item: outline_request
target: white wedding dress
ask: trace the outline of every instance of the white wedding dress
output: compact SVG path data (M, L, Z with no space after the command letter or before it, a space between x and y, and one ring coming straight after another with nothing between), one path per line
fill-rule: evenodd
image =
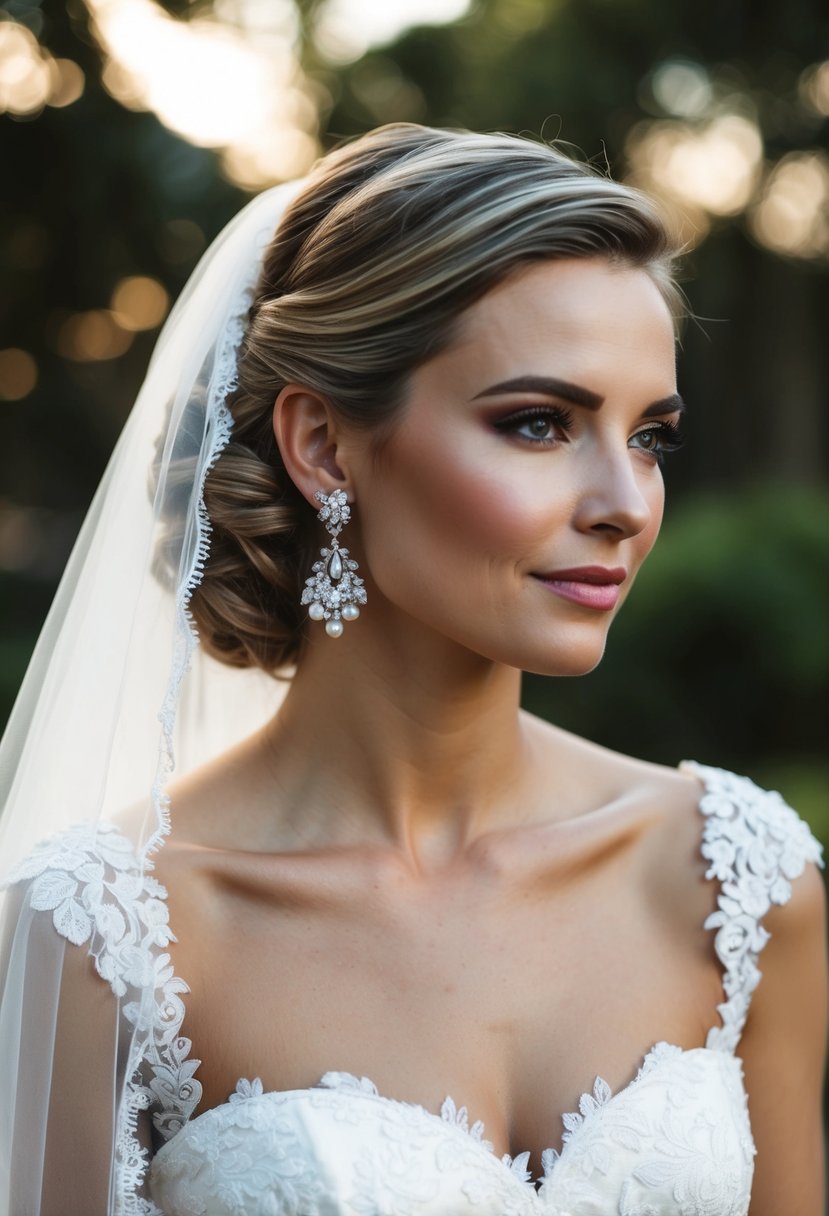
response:
M447 1097L439 1113L383 1096L369 1079L331 1070L311 1089L265 1093L259 1080L241 1080L226 1103L192 1118L201 1095L188 1040L180 1036L187 985L173 974L165 948L171 939L164 888L138 865L129 843L114 827L73 829L39 846L13 876L28 883L32 907L51 914L57 931L78 946L93 940L96 970L122 1001L123 1014L139 1031L144 1063L129 1093L116 1147L120 1190L133 1196L122 1212L170 1216L488 1216L747 1216L755 1155L738 1045L753 991L760 978L756 959L769 937L761 922L771 904L785 904L807 860L822 864L821 847L804 822L779 796L722 770L684 764L703 783L701 847L709 878L718 882L718 909L705 920L724 970L725 999L704 1046L687 1050L662 1041L649 1049L634 1080L614 1095L600 1076L580 1099L578 1112L565 1113L562 1150L543 1153L541 1178L527 1172L529 1154L496 1156L480 1123L469 1124L466 1109ZM143 984L147 966L156 968L156 999L152 1010L128 1000L131 987ZM140 1145L138 1112L150 1113L157 1138L154 1154Z

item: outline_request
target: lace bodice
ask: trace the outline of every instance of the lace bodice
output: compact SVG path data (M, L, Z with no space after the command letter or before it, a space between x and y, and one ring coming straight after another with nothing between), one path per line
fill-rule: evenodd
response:
M242 1081L228 1103L197 1118L158 1151L151 1168L152 1193L165 1213L240 1216L458 1216L605 1216L612 1211L627 1216L743 1216L747 1212L754 1155L739 1057L707 1048L686 1051L661 1041L650 1050L634 1082L613 1096L601 1077L581 1099L579 1111L566 1115L563 1151L545 1150L538 1188L527 1170L529 1153L498 1158L479 1123L470 1126L466 1110L447 1097L439 1114L382 1096L368 1079L329 1071L315 1089L263 1093L261 1083Z
M761 922L771 905L788 902L792 882L810 860L822 865L821 848L803 820L776 795L724 771L686 763L703 783L701 853L708 863L705 877L719 881L717 909L705 920L724 970L721 1024L710 1029L705 1046L688 1050L660 1041L648 1051L634 1080L614 1095L600 1076L580 1099L578 1111L565 1114L562 1150L544 1152L538 1179L527 1172L529 1153L498 1157L479 1122L470 1126L466 1109L447 1096L440 1113L382 1096L370 1080L330 1071L311 1089L265 1093L259 1080L241 1080L228 1102L192 1119L201 1093L187 1039L180 1036L187 986L174 975L165 948L171 939L164 888L140 869L127 841L112 827L74 829L40 846L13 877L29 879L31 906L51 913L56 930L78 946L90 940L98 972L124 1001L123 1014L135 1029L134 1068L119 1128L117 1163L129 1201L123 1213L173 1216L454 1216L467 1211L486 1216L747 1216L755 1154L740 1059L735 1053L760 973L756 961L769 936ZM150 1162L136 1139L136 1115L147 1107L163 1143ZM155 978L155 1002L129 1001L130 990L145 985L149 967Z

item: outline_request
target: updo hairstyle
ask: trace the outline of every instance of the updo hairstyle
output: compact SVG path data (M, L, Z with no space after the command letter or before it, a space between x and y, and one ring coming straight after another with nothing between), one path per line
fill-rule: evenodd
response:
M297 382L321 393L348 424L365 429L368 443L381 445L405 399L407 379L413 370L451 344L458 315L516 269L540 259L602 257L649 272L676 318L682 313L681 297L672 277L675 248L651 200L545 145L516 137L434 129L411 124L386 125L323 157L284 216L267 251L240 354L238 388L228 402L234 421L230 442L207 477L204 496L212 527L210 556L190 606L205 650L235 667L257 665L274 674L298 663L305 640L306 613L299 600L323 536L314 511L287 475L272 430L273 404L284 385Z

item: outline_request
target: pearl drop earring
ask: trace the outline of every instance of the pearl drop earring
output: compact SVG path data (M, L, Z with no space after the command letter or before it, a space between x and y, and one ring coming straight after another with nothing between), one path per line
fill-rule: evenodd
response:
M327 636L340 637L343 631L343 621L355 621L360 613L358 605L367 603L363 580L356 574L358 563L349 557L349 549L339 547L338 537L343 525L349 521L351 512L345 491L336 488L329 496L319 489L314 496L322 504L317 516L332 537L331 547L322 547L319 558L312 567L313 576L307 579L300 603L310 605L308 615L313 621L324 620Z

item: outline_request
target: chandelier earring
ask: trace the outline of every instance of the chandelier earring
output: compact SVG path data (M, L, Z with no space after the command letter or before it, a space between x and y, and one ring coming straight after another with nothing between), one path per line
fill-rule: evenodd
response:
M325 526L331 537L330 547L323 547L302 592L301 603L310 605L308 615L313 621L325 620L325 632L332 637L340 637L343 631L343 622L356 620L360 613L359 606L367 601L362 578L356 574L358 563L349 556L349 550L339 546L339 533L350 518L351 510L344 490L336 489L329 496L319 489L314 496L322 505L316 516Z

